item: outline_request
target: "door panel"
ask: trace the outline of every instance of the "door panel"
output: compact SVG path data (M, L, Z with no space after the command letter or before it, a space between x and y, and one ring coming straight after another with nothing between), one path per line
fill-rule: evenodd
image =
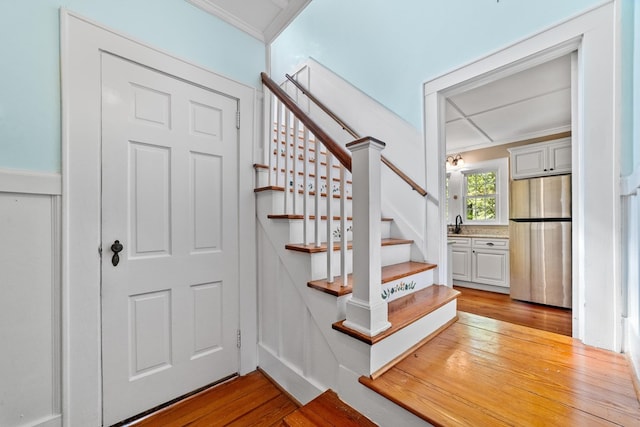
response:
M108 54L103 54L102 151L102 229L103 243L102 278L103 423L109 425L130 417L236 372L238 368L236 333L238 326L238 232L236 100ZM124 246L117 266L112 265L111 245L117 239Z

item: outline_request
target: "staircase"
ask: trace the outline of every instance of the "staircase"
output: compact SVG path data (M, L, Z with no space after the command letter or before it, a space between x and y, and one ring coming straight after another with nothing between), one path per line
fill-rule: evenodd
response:
M403 420L404 425L420 425L420 421L407 411L365 388L357 381L360 376L376 378L416 348L456 321L456 291L446 286L434 284L434 264L411 258L413 241L400 236L392 218L385 218L380 211L380 173L380 149L385 145L370 137L348 145L354 157L341 147L336 149L328 137L278 92L278 88L263 75L263 81L276 96L272 106L273 114L268 120L273 124L266 151L268 155L264 165L255 165L258 230L259 323L259 366L302 403L309 402L328 389L336 390L340 398L376 422L387 426Z

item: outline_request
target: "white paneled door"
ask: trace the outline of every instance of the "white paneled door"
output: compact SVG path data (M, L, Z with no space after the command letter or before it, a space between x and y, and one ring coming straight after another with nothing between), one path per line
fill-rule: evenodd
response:
M237 130L236 125L237 100L165 74L105 53L102 62L102 344L103 370L103 424L109 425L135 415L236 372L238 368L237 330L239 321L238 268Z

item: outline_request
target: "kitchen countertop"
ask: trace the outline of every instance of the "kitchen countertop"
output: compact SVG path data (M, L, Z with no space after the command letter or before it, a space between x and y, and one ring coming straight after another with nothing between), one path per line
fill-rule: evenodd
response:
M476 234L466 233L454 234L450 233L446 236L449 237L455 237L476 238L483 238L508 239L509 237L510 236L491 234Z

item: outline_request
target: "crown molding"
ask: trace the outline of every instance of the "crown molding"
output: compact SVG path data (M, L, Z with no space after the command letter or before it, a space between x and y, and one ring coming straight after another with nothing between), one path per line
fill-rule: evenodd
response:
M247 23L243 20L212 3L206 0L185 0L189 3L219 18L261 41L266 43L266 39L262 31Z

